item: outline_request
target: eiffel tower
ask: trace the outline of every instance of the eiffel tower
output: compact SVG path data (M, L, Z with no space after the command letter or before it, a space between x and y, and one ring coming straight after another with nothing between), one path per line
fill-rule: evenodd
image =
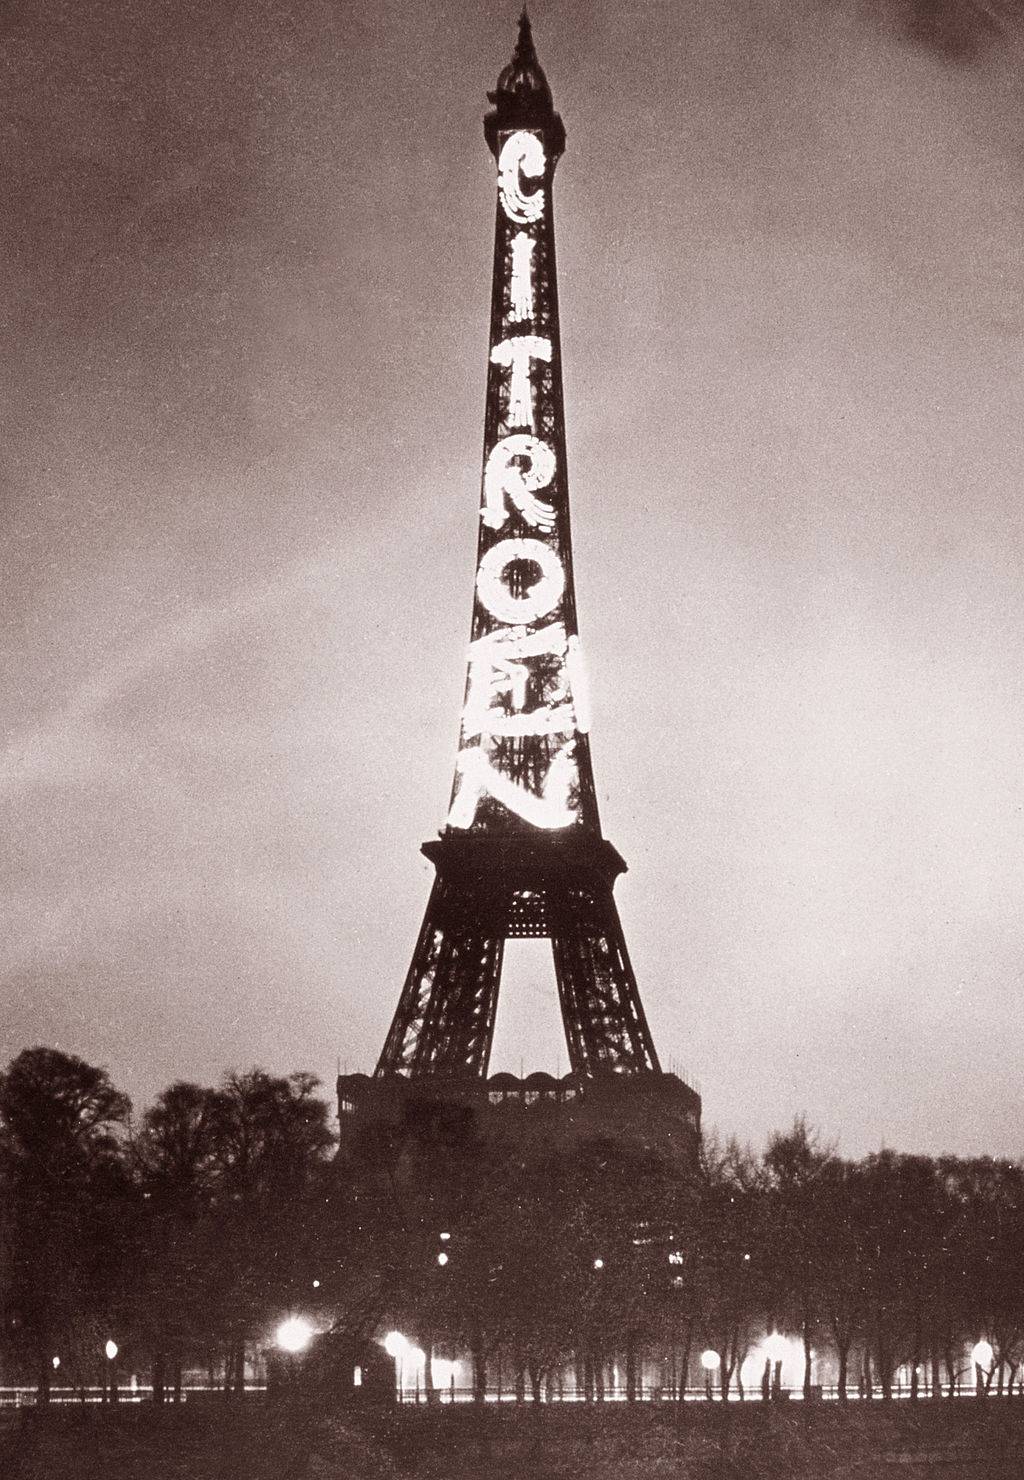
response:
M342 1075L337 1086L342 1116L401 1092L401 1086L480 1096L490 1105L606 1098L615 1087L673 1103L693 1134L699 1125L700 1099L674 1075L661 1073L612 892L625 861L601 833L591 762L572 563L553 212L553 176L566 139L523 12L513 58L498 77L483 132L497 165L497 199L478 554L467 677L455 777L446 824L439 837L422 847L437 872L401 996L371 1084L364 1075ZM571 1071L565 1077L487 1075L506 939L549 937Z

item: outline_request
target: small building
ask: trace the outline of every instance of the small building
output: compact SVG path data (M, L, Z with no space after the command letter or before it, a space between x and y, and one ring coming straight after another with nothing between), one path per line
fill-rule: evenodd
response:
M461 1112L486 1139L540 1142L547 1140L574 1141L608 1134L624 1142L659 1150L685 1162L696 1157L699 1145L701 1097L675 1074L658 1072L629 1075L580 1076L569 1073L559 1077L538 1071L521 1078L503 1071L486 1078L350 1074L337 1077L339 1121L343 1143L373 1123L398 1126L412 1118L423 1119Z

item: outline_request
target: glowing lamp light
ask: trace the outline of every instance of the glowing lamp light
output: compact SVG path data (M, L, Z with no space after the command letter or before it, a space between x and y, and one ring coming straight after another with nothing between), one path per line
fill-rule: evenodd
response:
M451 1236L450 1232L441 1232L439 1236L441 1241L445 1242L450 1240Z
M709 1373L717 1370L720 1366L720 1357L718 1352L712 1349L706 1349L701 1354L700 1360L702 1368Z
M54 1370L58 1369L60 1365L60 1360L59 1356L54 1356L52 1359L52 1366Z
M773 1332L764 1340L763 1347L766 1358L773 1362L782 1362L787 1354L788 1344L786 1338L778 1332Z
M386 1335L383 1345L387 1354L393 1358L397 1358L405 1353L409 1347L408 1341L400 1332L392 1331Z
M431 1362L431 1372L435 1388L455 1385L458 1363L453 1360L434 1357Z
M315 1334L315 1328L302 1317L294 1316L288 1318L279 1325L275 1334L276 1343L281 1350L293 1354L305 1350Z
M604 1262L602 1258L595 1258L593 1262L593 1268L598 1271L604 1267Z
M993 1360L994 1352L992 1345L986 1340L982 1339L977 1342L972 1350L972 1360L975 1366L985 1369L989 1368Z
M437 1264L442 1267L446 1266L449 1261L449 1257L447 1253L442 1251L437 1254Z
M112 1361L117 1357L119 1349L117 1343L108 1338L104 1348L107 1359Z
M312 1283L314 1289L320 1288L320 1283L319 1279L314 1279Z

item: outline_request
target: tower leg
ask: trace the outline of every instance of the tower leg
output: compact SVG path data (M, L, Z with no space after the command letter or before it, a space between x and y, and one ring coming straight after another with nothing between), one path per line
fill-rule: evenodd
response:
M396 1073L404 1075L484 1076L489 1059L503 957L504 936L480 929L471 901L441 875L435 881L405 984L376 1072L378 1077Z
M641 1002L611 890L568 888L553 909L552 945L562 1014L573 1073L587 1076L606 1072L633 1073L660 1069Z

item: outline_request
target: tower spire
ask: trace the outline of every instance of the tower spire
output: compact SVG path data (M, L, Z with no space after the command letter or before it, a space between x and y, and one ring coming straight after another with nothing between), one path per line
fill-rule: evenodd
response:
M543 73L537 59L527 7L524 5L520 15L517 39L511 64L521 72L525 69L532 68L543 78Z
M504 129L527 128L544 130L549 154L556 159L564 148L565 135L560 119L555 112L551 90L536 53L529 16L524 5L519 22L518 34L511 61L500 72L495 88L487 96L495 111L485 118L485 133L490 149L497 155L497 132Z

